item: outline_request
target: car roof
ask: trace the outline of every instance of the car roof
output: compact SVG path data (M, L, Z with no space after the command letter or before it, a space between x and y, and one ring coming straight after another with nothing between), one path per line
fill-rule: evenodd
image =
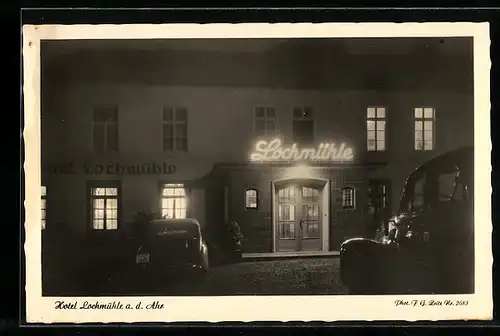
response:
M156 219L151 221L152 224L162 224L166 225L173 224L173 225L177 224L194 225L200 226L200 225L199 221L193 218L175 219L167 218L163 218L165 219Z
M473 170L474 154L474 146L466 146L440 154L431 159L417 167L414 172L423 170L432 169L435 167L439 167L447 163L451 163L455 164L461 168L468 165L472 164L472 168Z

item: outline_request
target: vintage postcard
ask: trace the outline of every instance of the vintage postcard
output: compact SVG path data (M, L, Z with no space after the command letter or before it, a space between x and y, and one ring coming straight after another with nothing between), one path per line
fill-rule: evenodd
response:
M140 322L453 320L492 319L491 185L490 140L489 27L487 23L385 23L263 24L69 25L23 26L25 142L25 209L26 303L28 323L84 322Z

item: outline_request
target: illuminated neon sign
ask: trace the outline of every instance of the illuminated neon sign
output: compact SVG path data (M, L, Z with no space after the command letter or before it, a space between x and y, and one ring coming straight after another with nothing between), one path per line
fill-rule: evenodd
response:
M334 143L321 143L315 148L300 148L296 143L289 147L283 147L281 139L276 139L269 141L258 141L255 146L254 150L250 155L250 161L300 161L304 160L315 161L334 161L338 162L347 161L351 161L354 157L352 148L346 146L346 144L342 143L338 146Z

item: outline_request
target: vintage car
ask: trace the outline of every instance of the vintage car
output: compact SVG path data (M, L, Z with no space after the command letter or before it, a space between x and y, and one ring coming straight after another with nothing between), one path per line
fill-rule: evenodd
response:
M139 275L144 275L151 276L155 279L161 279L170 275L175 275L175 277L182 275L194 275L198 280L205 275L209 268L208 248L201 231L200 224L196 219L156 219L149 222L146 229L141 234L135 256L135 264L139 271Z
M383 222L374 238L354 238L347 240L341 245L340 258L341 282L349 288L350 294L402 294L409 293L428 294L432 293L447 294L465 294L474 292L474 155L473 148L462 148L435 157L412 172L406 181L397 213L387 221Z

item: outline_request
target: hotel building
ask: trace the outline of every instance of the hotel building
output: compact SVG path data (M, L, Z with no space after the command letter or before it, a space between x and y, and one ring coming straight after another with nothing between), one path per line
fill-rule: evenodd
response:
M244 253L326 252L338 250L342 241L351 237L371 234L374 226L398 207L400 191L409 173L419 164L440 153L473 143L474 120L472 38L392 38L388 39L297 39L118 41L48 41L42 43L42 229L61 226L82 237L93 235L116 235L125 230L139 211L149 211L176 218L191 217L198 219L206 231L213 234L230 220L237 220L244 236Z

